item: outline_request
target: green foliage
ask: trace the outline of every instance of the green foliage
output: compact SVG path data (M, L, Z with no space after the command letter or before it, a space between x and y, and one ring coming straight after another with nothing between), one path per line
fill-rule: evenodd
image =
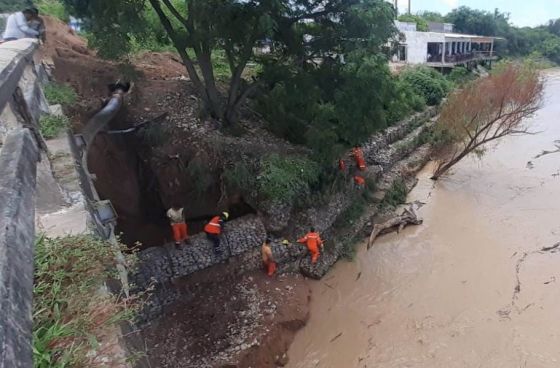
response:
M110 245L86 235L58 238L39 238L36 245L35 256L35 264L33 316L33 351L35 368L54 368L90 366L92 357L87 355L92 350L98 347L98 339L101 335L101 329L125 320L131 320L134 313L130 303L117 296L100 294L99 290L107 279L114 276L115 256Z
M257 184L259 195L264 199L286 203L290 203L299 197L302 197L309 194L312 186L318 183L320 172L320 167L313 161L300 157L280 156L276 154L271 154L262 158L260 165L260 171L257 180Z
M49 139L54 138L58 136L60 132L69 127L69 120L64 116L47 115L43 115L40 119L39 125L41 133L45 139Z
M243 162L238 162L232 167L227 168L224 172L224 178L228 187L229 187L235 190L240 190L249 193L253 192L256 188L256 174L248 165Z
M346 88L364 89L366 83L352 76L361 73L385 63L380 56L386 47L388 39L397 34L393 24L394 9L384 0L370 0L350 1L328 0L320 4L325 11L319 10L315 1L298 1L296 6L289 0L262 1L212 0L171 1L172 5L158 1L132 0L124 2L108 0L65 0L76 15L85 18L91 46L98 48L101 56L118 58L145 47L152 49L160 45L173 45L181 55L189 74L203 101L203 105L211 116L233 123L239 118L238 111L251 90L260 84L258 80L245 80L247 76L256 76L247 66L257 60L265 64L286 67L291 71L283 75L288 78L294 78L308 72L312 74L322 73L328 84L329 70L341 73L348 82L338 91L325 91L330 95L322 112L326 118L341 119L342 111L334 110L331 117L328 104L337 99L352 101ZM224 105L215 81L229 78L228 103ZM275 45L271 52L257 58L253 51L264 39ZM370 88L367 92L375 99L369 103L375 107L379 98ZM313 111L322 110L318 99L310 104ZM340 54L353 60L349 65L343 64ZM366 117L372 117L372 111L360 106ZM333 135L329 134L326 143L333 143ZM284 80L274 80L271 89ZM330 124L322 118L318 125ZM353 129L359 130L360 124L354 123ZM309 121L316 120L314 114ZM316 41L309 42L310 37Z
M336 229L341 229L353 226L354 222L360 218L364 212L367 206L367 202L362 195L356 195L351 204L351 205L338 216L333 226L335 230Z
M54 17L62 21L66 22L69 20L69 16L63 3L59 0L40 0L35 2L36 7L39 9L41 15L46 15Z
M391 207L395 207L401 204L405 203L408 193L406 185L403 179L398 178L394 181L392 185L387 191L381 205L382 208Z
M417 15L407 14L403 14L398 17L398 20L402 22L416 23L417 31L426 32L429 30L428 23L424 17Z
M205 193L215 182L215 180L210 170L208 170L208 166L204 159L200 157L196 157L189 162L186 172L188 173L189 181L191 183L195 193L201 195Z
M423 96L428 105L438 105L449 91L451 86L442 74L431 68L425 67L417 67L415 68L409 68L402 73L402 77L405 83L406 83L419 95Z
M0 13L6 13L23 10L24 8L32 5L32 1L30 0L0 0Z
M50 104L60 104L66 106L73 104L77 100L77 95L73 88L67 85L51 82L44 87L44 93L47 100Z
M405 81L402 75L393 77L393 87L391 97L386 105L387 122L390 124L397 122L408 116L412 113L422 111L426 106L426 101L423 95L419 94L416 89L411 87L409 83Z
M452 71L447 75L447 79L451 82L456 85L461 85L465 83L474 79L474 75L467 69L463 67L459 66L452 69Z

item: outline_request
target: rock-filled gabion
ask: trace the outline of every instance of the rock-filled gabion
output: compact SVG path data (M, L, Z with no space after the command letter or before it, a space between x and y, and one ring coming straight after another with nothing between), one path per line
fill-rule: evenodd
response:
M257 216L249 215L226 223L221 239L221 254L217 255L214 251L212 242L207 239L205 234L200 234L190 237L190 244L182 246L180 250L171 245L160 247L153 247L139 252L139 266L136 272L131 276L133 284L140 289L144 289L153 284L165 284L176 278L186 276L198 271L220 263L233 256L237 256L260 247L266 236L266 231L262 221Z

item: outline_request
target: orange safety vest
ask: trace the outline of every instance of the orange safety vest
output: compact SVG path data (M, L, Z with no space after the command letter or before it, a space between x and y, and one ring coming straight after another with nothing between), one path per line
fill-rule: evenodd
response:
M204 227L204 231L209 234L211 234L220 235L221 233L220 216L216 216L211 219L211 221Z
M353 155L356 161L358 167L362 170L366 168L366 165L362 149L358 147L359 148L354 148L352 151L352 155Z
M365 186L365 182L366 183L364 178L360 176L355 176L354 179L355 184L359 186Z
M346 171L346 162L345 164L344 160L340 159L342 160L339 160L339 169L342 171Z
M298 240L299 243L306 244L309 249L317 249L318 246L322 245L322 241L318 232L310 232L302 238Z

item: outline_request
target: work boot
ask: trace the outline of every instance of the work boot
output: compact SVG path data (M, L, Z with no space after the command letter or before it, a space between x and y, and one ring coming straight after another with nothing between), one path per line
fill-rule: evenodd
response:
M181 242L175 242L175 247L177 250L181 250L182 249Z

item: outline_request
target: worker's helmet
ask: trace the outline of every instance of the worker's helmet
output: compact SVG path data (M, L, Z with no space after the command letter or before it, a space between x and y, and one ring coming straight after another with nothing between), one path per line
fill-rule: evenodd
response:
M228 212L224 212L223 211L222 216L224 220L228 220L229 218L229 214Z
M286 239L285 238L282 242L283 245L289 245L290 244L288 240Z

